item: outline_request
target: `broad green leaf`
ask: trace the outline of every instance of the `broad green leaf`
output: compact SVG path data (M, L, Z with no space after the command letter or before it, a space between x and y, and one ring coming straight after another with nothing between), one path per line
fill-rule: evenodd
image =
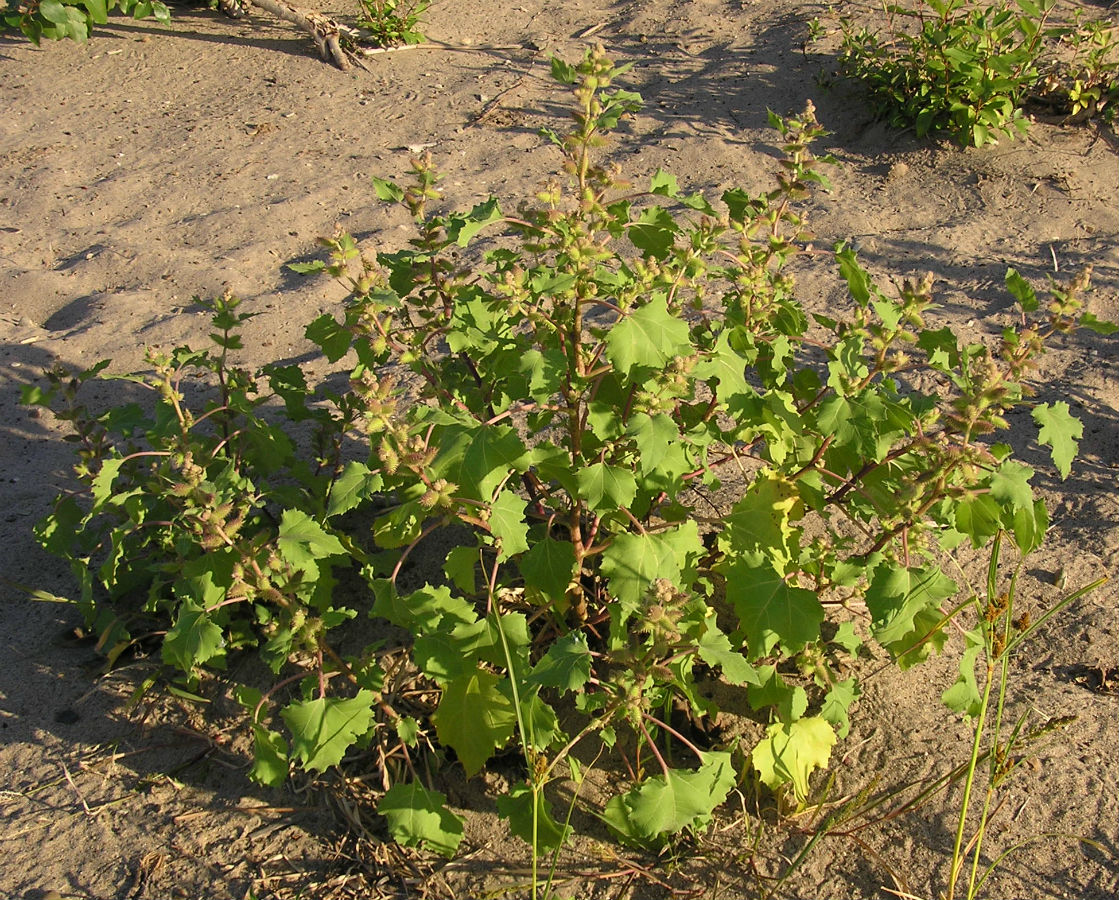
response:
M966 646L959 664L959 674L954 684L942 693L942 701L952 710L970 718L978 717L982 707L982 700L975 672L977 658L984 648L985 642L981 627L965 633Z
M723 330L719 336L713 349L702 356L692 370L692 374L697 378L708 382L715 381L716 385L713 390L717 398L724 404L737 395L753 395L755 391L746 380L745 375L747 360L731 346L729 330Z
M1036 293L1032 287L1014 268L1009 267L1005 275L1005 283L1009 291L1018 301L1023 311L1028 312L1034 312L1040 307Z
M719 630L715 622L715 616L713 612L705 623L705 630L697 643L697 652L700 658L709 665L719 667L728 682L738 685L756 684L758 680L758 672L742 655L733 648L728 637Z
M665 296L657 295L648 302L614 324L606 338L607 357L622 374L628 376L635 366L651 370L663 370L674 357L689 355L692 351L688 326L685 321L669 312Z
M958 586L935 566L911 568L884 562L875 571L874 576L865 596L867 608L872 617L872 631L879 642L889 644L901 641L909 637L914 629L914 619L921 613L928 610L938 614L941 601L956 594Z
M457 214L450 217L447 227L447 238L462 247L466 247L474 236L486 226L501 220L503 216L496 198L491 197L487 200L478 204L466 215Z
M609 512L632 505L637 491L637 485L633 473L627 469L600 463L596 463L576 471L576 478L580 494L594 511Z
M509 832L524 841L538 853L549 853L562 846L571 832L570 826L560 826L551 815L551 805L540 789L534 796L531 786L523 782L514 786L507 795L499 796L496 802L498 814L509 822ZM534 805L536 815L534 824Z
M287 509L282 514L277 544L280 554L289 564L313 577L317 577L319 571L318 562L334 556L340 556L346 553L345 548L338 538L324 530L322 526L301 510Z
M626 434L633 437L640 454L640 465L643 471L655 471L666 458L673 443L680 440L680 433L677 424L666 413L658 413L654 416L641 412L632 416L626 424Z
M854 623L850 621L846 621L839 624L835 635L830 642L842 648L852 655L856 654L862 645L862 641L855 632Z
M790 722L800 719L807 710L808 703L807 694L803 687L788 684L773 665L757 667L755 683L748 687L747 696L751 707L759 711L767 707L774 707L779 721Z
M1049 522L1048 515L1044 500L1035 500L1031 508L1015 509L1009 526L1013 532L1017 546L1023 554L1027 554L1038 548L1043 541Z
M372 709L376 696L371 690L361 690L354 698L323 697L310 701L294 702L280 712L291 733L292 751L301 761L305 769L321 772L341 762L348 749L369 730L373 714Z
M848 291L853 300L861 307L866 307L869 303L872 294L873 286L869 275L858 263L855 251L843 244L836 246L835 255L841 275L847 283Z
M479 562L479 548L475 546L458 546L447 551L446 560L443 567L444 573L458 589L467 595L473 595L476 589L476 569Z
M470 485L476 492L476 499L488 501L493 497L494 490L506 480L511 470L524 471L526 464L527 450L514 428L506 425L482 425L477 427L463 453L460 476L455 480L465 486Z
M843 740L848 736L850 729L849 711L852 704L861 694L857 679L853 677L834 684L825 696L819 715L838 729L838 737Z
M1050 446L1052 459L1062 478L1067 478L1071 469L1071 464L1078 451L1078 442L1083 434L1083 424L1071 414L1068 403L1060 401L1052 404L1040 404L1033 410L1033 419L1039 427L1038 442Z
M103 461L97 475L91 480L90 493L94 503L94 508L98 509L111 501L113 497L112 484L117 477L124 462L123 458L111 458Z
M375 192L379 199L383 201L398 203L404 200L404 191L394 183L376 176L372 176L371 179Z
M542 752L565 737L559 726L558 718L552 707L539 697L539 687L533 686L526 690L522 687L520 696L521 704L521 718L525 726L525 744L535 751ZM511 681L505 680L500 687L509 700L513 700Z
M257 723L253 728L254 734L253 764L249 771L249 775L253 780L271 787L279 787L286 779L289 773L288 744L279 733L270 730Z
M191 598L181 601L174 626L165 635L162 647L162 659L188 673L194 668L224 653L225 641L222 628L212 620L208 611L202 604ZM225 592L217 589L219 595Z
M558 57L553 56L550 61L551 65L551 76L553 80L563 84L575 84L578 76L575 68Z
M416 637L413 647L413 659L424 673L444 685L451 680L469 675L476 669L482 647L491 647L491 634L486 620L481 619L474 622L458 625L450 630L430 630Z
M679 575L679 568L674 552L664 539L657 535L623 532L615 537L614 541L603 553L601 566L603 574L608 578L610 592L620 603L624 612L628 614L637 610L655 580L662 578L675 582Z
M329 362L334 363L343 358L349 350L352 342L352 333L337 322L332 315L324 313L305 328L305 337L319 347L327 358Z
M994 497L989 494L977 494L961 499L955 509L955 529L971 538L972 546L978 548L986 545L1002 527L1002 510Z
M649 192L653 194L657 194L670 197L676 197L679 191L676 177L672 174L658 168L650 180Z
M528 526L525 520L526 501L511 490L506 489L501 491L490 507L488 524L492 536L498 544L497 561L504 561L529 549L528 538Z
M790 587L778 572L768 565L755 566L742 562L735 562L723 568L726 579L727 598L733 605L746 638L750 659L756 659L768 655L778 647L790 654L798 652L808 643L817 639L824 614L823 607L814 592L798 587Z
M659 260L665 258L672 249L679 228L671 214L661 207L651 207L642 211L627 229L627 235L633 245L647 257L653 257Z
M535 543L518 559L518 566L525 581L526 593L532 596L541 596L552 604L560 604L564 602L567 590L575 575L575 552L571 542L546 538Z
M751 756L753 766L762 782L775 791L785 784L791 784L798 806L803 806L808 797L810 775L817 768L826 768L830 758L830 752L837 739L831 725L822 717L808 717L789 723L777 723L767 728L767 736L753 750Z
M446 796L439 792L428 790L417 782L395 784L386 792L377 805L377 812L385 817L389 832L395 841L403 846L422 847L439 853L449 858L456 852L464 833L463 822L446 807Z
M328 267L324 260L315 260L307 263L289 263L284 267L289 270L298 274L310 274L323 271Z
M1078 322L1079 327L1088 329L1096 333L1103 335L1109 335L1119 331L1119 325L1113 322L1099 319L1093 313L1083 313Z
M745 493L725 519L725 529L719 537L719 546L730 556L754 566L772 565L782 572L786 571L790 562L800 557L799 541L801 530L790 524L803 518L804 510L796 484L770 471L763 471L756 476Z
M462 598L451 594L450 588L446 585L434 586L428 584L405 596L400 596L386 579L374 582L375 599L370 615L383 618L416 634L423 634L441 628L448 630L460 624L469 624L477 621L477 616L472 605Z
M602 818L624 841L643 846L655 845L666 836L674 835L685 829L702 827L707 824L714 809L723 803L736 781L730 753L710 752L702 754L700 767L694 771L670 769L667 776L663 774L648 778L626 794L613 798L607 803Z
M957 336L948 326L936 331L928 330L921 331L916 344L925 351L930 367L942 372L952 372L958 369L960 356Z
M588 648L585 635L580 632L572 632L555 641L546 653L533 668L526 681L540 686L554 688L564 693L580 689L590 678L592 666L592 657Z
M497 748L504 746L512 736L516 722L514 706L498 688L499 676L479 668L472 672L452 679L446 685L438 707L432 717L440 741L455 750L469 777L476 774Z
M1015 510L1021 509L1032 510L1034 498L1029 482L1034 473L1034 469L1012 460L1005 460L991 477L991 494L994 499Z
M419 722L414 718L410 716L402 716L396 720L395 727L396 734L405 745L409 747L416 747L420 730Z
M351 461L346 463L331 489L326 514L327 518L350 511L381 489L384 481L380 473L372 472L367 465L356 461Z
M728 214L730 219L735 222L744 223L752 216L753 212L761 206L761 201L753 198L742 189L734 188L724 192L721 197L722 201L728 208Z

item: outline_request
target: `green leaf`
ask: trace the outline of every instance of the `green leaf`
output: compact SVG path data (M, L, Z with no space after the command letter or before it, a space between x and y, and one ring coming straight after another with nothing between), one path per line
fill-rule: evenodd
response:
M615 537L611 545L603 552L601 568L603 573L608 579L610 592L621 604L623 611L630 613L636 610L655 580L662 578L675 582L679 576L679 566L671 546L658 535L623 532Z
M367 465L356 461L351 461L346 463L331 489L326 514L328 518L350 511L381 489L383 485L383 477L378 473L372 472Z
M746 492L725 518L725 529L719 537L719 546L728 555L754 566L761 566L768 562L780 571L785 573L791 561L799 559L801 530L789 524L803 518L804 510L796 484L768 470L763 470L754 478Z
M724 676L730 683L738 685L757 684L759 678L757 670L738 652L733 648L728 637L719 630L715 622L715 614L712 612L705 622L705 630L697 643L697 653L702 660L709 665L720 668Z
M580 494L595 511L610 512L633 503L637 490L636 480L632 472L626 469L601 463L596 463L576 471L576 479Z
M575 552L571 542L546 538L533 544L529 549L518 561L518 566L525 581L526 593L532 596L540 596L553 605L563 604L569 586L575 576Z
M672 215L666 210L660 207L651 207L642 211L638 218L629 225L627 232L630 242L646 256L661 260L665 258L672 248L679 229Z
M982 700L975 672L976 660L986 645L981 627L965 633L966 647L959 663L959 674L954 684L942 693L942 700L948 708L969 718L974 718L979 715L982 709Z
M254 724L254 737L253 764L249 771L249 775L253 780L271 787L279 787L286 779L289 773L288 744L279 733L270 730L259 724Z
M957 337L950 327L945 327L936 331L928 330L922 330L918 338L917 345L926 353L929 364L932 368L942 372L952 372L958 369L960 357Z
M277 546L281 555L289 564L313 577L317 577L319 570L318 565L319 561L335 556L340 556L346 553L345 548L337 537L327 532L307 514L299 510L287 509L282 515L277 542Z
M727 599L732 603L747 641L750 658L755 659L768 655L777 647L790 654L798 652L808 643L819 638L819 627L824 617L824 610L815 592L797 587L790 587L771 565L754 566L740 561L725 567Z
M338 323L330 314L324 313L308 325L304 333L306 338L318 346L331 364L337 362L344 357L350 348L352 340L352 334L343 326Z
M663 369L674 357L691 355L692 347L689 338L689 330L685 321L669 312L664 295L656 295L647 303L617 321L606 336L607 358L623 374L628 376L635 366L657 371Z
M855 251L843 244L839 244L835 251L835 257L839 267L841 276L845 279L850 296L861 307L867 307L874 289L869 275L858 263Z
M1013 532L1017 546L1023 554L1027 554L1038 548L1042 543L1049 524L1048 514L1044 501L1039 499L1028 509L1019 509L1015 510L1009 526Z
M503 216L496 198L491 197L487 200L478 204L466 215L457 214L450 217L447 226L447 238L462 247L466 247L474 236L489 224L501 220Z
M643 846L655 845L665 836L676 834L685 829L702 827L707 824L714 809L723 803L736 781L730 753L711 752L702 754L700 767L693 771L670 769L668 773L649 778L626 794L613 798L607 803L602 818L624 841Z
M124 462L123 458L110 458L103 461L97 474L92 480L90 486L90 493L93 500L95 509L100 508L111 500L113 495L112 486L119 473Z
M447 682L437 710L432 716L440 742L455 750L469 777L476 774L499 746L504 746L513 734L516 718L513 705L498 688L499 676L479 668L470 673L454 678Z
M955 526L958 531L969 536L974 548L985 546L1002 527L1002 511L996 499L991 494L978 494L961 499L955 508Z
M204 604L192 598L182 600L174 626L166 633L162 646L163 661L176 666L188 674L194 668L224 653L225 641L222 628L212 620ZM213 586L209 573L202 578L192 580L199 583L198 588L210 595L224 596L224 591Z
M417 782L395 784L386 792L377 805L377 812L385 817L389 832L395 841L403 846L424 847L449 858L454 855L463 837L464 829L462 820L446 808L446 796L439 792L428 790Z
M495 501L490 505L489 526L491 534L498 545L497 561L503 561L529 550L528 537L528 525L525 521L526 501L511 490L502 490Z
M1067 478L1071 469L1071 464L1078 451L1078 442L1083 434L1083 424L1070 413L1069 405L1062 401L1054 403L1038 405L1033 412L1033 419L1039 427L1038 442L1051 446L1051 456L1063 480Z
M911 568L883 562L876 570L865 596L867 608L872 617L872 631L878 641L884 644L899 642L911 635L914 629L914 619L919 613L929 610L938 613L941 601L956 594L958 586L935 566Z
M1032 287L1014 268L1009 267L1005 275L1005 283L1009 291L1018 301L1023 311L1028 312L1034 312L1040 307L1036 293Z
M991 497L1014 510L1023 509L1032 510L1034 498L1029 482L1034 473L1034 469L1009 459L1002 463L992 476L990 484Z
M525 679L527 683L558 689L562 694L580 689L590 678L593 660L587 645L586 636L580 632L572 632L555 641Z
M371 176L371 181L377 196L381 201L398 203L403 201L405 195L403 190L393 182L375 176Z
M1109 335L1119 331L1119 324L1110 321L1098 319L1093 313L1083 313L1078 322L1079 327L1085 328L1102 335Z
M752 709L759 711L772 706L779 721L790 722L800 719L808 709L807 691L799 685L791 685L778 673L775 664L757 667L757 682L747 688L747 697Z
M372 691L362 690L354 698L323 697L310 701L294 702L280 712L292 735L292 750L302 763L305 769L320 772L340 763L348 749L369 730L373 715L372 708L377 696Z
M448 630L462 624L471 624L477 621L477 616L472 605L463 598L452 595L449 586L443 585L436 587L428 584L405 596L398 595L393 585L386 580L378 580L374 582L375 600L370 614L384 619L417 634L425 634L441 628Z
M692 369L692 374L698 379L717 382L713 392L721 402L726 403L738 395L752 395L756 393L746 380L745 373L748 360L731 346L729 330L725 330L720 333L715 345Z
M676 177L672 174L658 168L652 177L650 182L649 193L672 197L677 197L679 190Z
M551 815L551 806L541 789L534 796L531 786L523 782L514 786L509 794L498 797L496 802L498 814L508 821L510 832L530 845L536 853L549 853L562 846L571 832L570 826L560 826ZM536 815L535 826L533 814L534 806Z
M558 57L552 57L550 61L551 65L551 75L554 80L562 84L575 84L578 77L575 68Z
M777 723L767 728L767 736L753 750L751 756L753 766L762 782L776 792L783 784L791 784L799 807L804 805L808 797L810 775L817 768L826 767L830 758L830 752L836 741L836 736L830 724L822 717L808 717L789 723Z
M668 455L672 445L680 439L679 427L665 412L651 416L643 411L632 415L626 426L626 434L634 439L640 455L640 464L643 471L650 472L656 471Z
M309 274L323 271L328 267L324 260L317 260L305 263L289 263L284 267L298 274Z
M514 428L504 425L479 425L473 433L463 453L460 475L456 480L464 486L469 486L475 493L476 498L488 502L493 496L494 490L507 479L511 470L524 471L526 464L527 450Z
M849 708L861 693L857 679L853 677L846 680L835 683L825 696L819 715L838 729L838 737L843 740L848 736L850 729Z
M476 570L479 560L479 550L477 546L458 546L448 550L443 568L444 573L458 589L467 595L473 595L476 589Z
M444 685L449 681L472 673L476 667L483 648L492 648L491 633L486 619L458 625L449 630L428 630L416 637L413 647L413 660L425 674Z

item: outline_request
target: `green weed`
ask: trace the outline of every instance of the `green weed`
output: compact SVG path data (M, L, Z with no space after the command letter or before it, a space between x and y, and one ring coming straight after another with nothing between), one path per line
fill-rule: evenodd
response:
M1113 26L1106 22L1085 22L1078 17L1072 25L1054 25L1052 19L1057 0L1003 0L983 5L972 0L920 0L915 5L885 4L888 22L881 31L871 31L843 18L842 63L847 72L866 85L880 113L897 127L913 127L919 136L943 131L963 145L981 146L1025 134L1029 124L1023 109L1029 99L1047 102L1078 118L1110 114L1119 88L1114 75L1119 62ZM1062 39L1071 52L1064 59L1054 48Z
M894 296L876 286L850 248L835 248L837 275L849 295L849 309L809 315L797 300L792 267L809 236L800 206L812 186L828 187L812 145L823 133L810 106L800 117L770 117L784 147L772 189L759 194L730 189L715 203L659 170L643 190L597 155L622 117L636 113L639 96L614 86L617 69L599 48L575 65L553 60L553 74L574 96L573 126L567 134L551 133L561 173L514 214L505 213L495 197L466 212L443 212L430 156L414 160L410 183L373 180L377 196L411 214L416 234L403 250L365 253L348 233L324 242L328 259L292 267L335 277L348 294L337 315L323 314L305 332L329 362L350 372L341 392L316 391L296 364L249 371L232 363L248 313L229 295L206 304L212 312L211 349L150 353L146 373L108 376L105 363L74 376L57 370L24 401L49 407L75 428L78 489L63 494L36 532L46 548L69 561L80 585L77 602L104 651L118 659L138 638L156 634L167 670L193 692L205 672L254 651L275 678L268 686L240 685L239 698L255 743L252 777L280 785L294 767L318 774L375 748L386 788L378 804L389 831L399 842L453 855L464 833L431 772L454 757L469 777L509 746L524 757L524 777L496 801L512 832L533 849L533 893L552 877L539 878L536 859L557 851L570 836L576 799L556 818L557 780L580 783L589 760L611 753L611 770L629 774L601 809L593 810L621 842L658 848L706 825L735 786L748 781L774 794L783 810L804 809L812 793L811 775L827 766L860 693L844 663L872 641L905 670L943 645L958 588L937 563L943 548L1010 537L1023 554L1039 545L1049 524L1032 472L989 436L1007 428L1007 411L1028 403L1056 467L1066 477L1077 450L1080 425L1064 403L1030 403L1024 376L1053 337L1081 327L1115 330L1083 311L1089 276L1052 288L1045 309L1032 287L1015 271L1006 283L1023 310L996 348L961 343L948 328L930 329L931 279L904 283ZM765 735L752 747L703 733L720 710L700 687L714 677L737 686ZM119 378L150 394L150 401L91 412L80 388L92 378ZM408 560L430 536L453 527L457 542L441 571L405 587ZM398 637L356 642L359 617L396 625ZM936 386L919 391L910 380L916 372ZM502 238L476 249L485 231L500 231Z

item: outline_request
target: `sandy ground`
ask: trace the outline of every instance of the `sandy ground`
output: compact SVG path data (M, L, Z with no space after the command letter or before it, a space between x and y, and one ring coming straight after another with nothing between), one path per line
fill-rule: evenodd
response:
M1001 278L1010 264L1036 283L1095 264L1093 313L1119 318L1119 173L1114 135L1038 121L1025 141L970 151L923 142L873 121L856 90L834 79L836 35L824 5L783 0L590 0L434 1L426 19L432 45L381 55L345 74L321 63L302 34L262 16L236 22L203 10L179 9L170 28L116 18L86 46L0 42L0 575L0 896L32 897L482 896L525 884L526 851L505 837L483 783L447 782L451 801L472 809L460 858L445 868L344 833L347 820L378 834L375 815L299 785L268 792L248 782L236 724L219 710L192 712L170 702L126 704L138 677L133 666L104 676L94 649L71 638L79 616L70 606L31 602L11 581L64 594L74 588L63 566L36 548L30 530L65 480L70 453L55 422L18 406L18 391L56 361L80 368L108 356L117 372L140 366L144 346L202 342L209 321L191 299L232 289L258 314L247 326L247 362L309 359L301 328L339 298L331 284L286 273L284 263L315 258L314 239L340 224L371 246L400 241L401 218L377 205L367 178L403 174L411 148L429 149L444 172L447 200L460 207L492 194L515 201L548 176L556 156L536 129L557 124L567 99L546 75L550 54L576 59L590 38L635 66L630 80L647 102L616 155L635 179L665 167L691 189L759 188L773 171L774 136L766 127L766 108L793 113L811 97L838 160L834 194L814 200L813 221L821 243L856 241L865 264L884 279L933 271L946 320L971 335L996 335L1013 314ZM1064 614L1014 667L1015 709L1079 717L1012 780L988 838L989 856L1043 834L999 865L984 894L998 898L1105 898L1119 892L1119 741L1115 687L1092 674L1116 667L1117 608L1114 581ZM1053 533L1029 565L1023 595L1035 611L1056 599L1059 570L1072 586L1118 571L1119 372L1115 340L1085 333L1056 345L1038 378L1042 400L1067 400L1086 425L1080 460L1063 482L1023 428L1019 446L1050 506ZM868 680L851 735L834 755L839 792L893 788L944 773L967 758L967 731L938 704L961 648L955 641L944 656L908 674L886 671ZM655 862L585 841L561 861L565 893L580 897L760 896L757 874L775 873L805 845L812 822L765 823L751 864L757 821L727 809L717 831L647 878L640 869ZM926 898L944 891L957 791L893 819L823 839L777 896L876 897L898 888ZM839 294L835 278L809 270L800 283L818 305ZM832 27L822 43L803 46L813 15ZM117 388L105 384L93 399L112 404ZM1104 4L1066 2L1101 15Z

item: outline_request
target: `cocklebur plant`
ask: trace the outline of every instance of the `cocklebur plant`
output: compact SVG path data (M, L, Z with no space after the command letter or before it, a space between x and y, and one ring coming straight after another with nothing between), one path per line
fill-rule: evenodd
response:
M1084 20L1079 14L1071 23L1054 21L1060 10L1055 0L1001 0L985 4L970 0L920 0L913 4L890 3L885 8L888 20L882 29L871 30L846 17L841 20L843 35L841 62L845 71L866 86L876 107L896 127L913 127L918 137L942 131L963 145L977 147L1025 135L1029 122L1024 107L1032 100L1063 110L1072 121L1108 115L1116 95L1115 66L1119 65L1112 22ZM1062 40L1067 51L1056 50Z
M1041 540L1048 520L1029 483L1033 473L990 437L1028 399L1023 380L1051 337L1081 326L1107 329L1082 309L1087 276L1053 293L1047 309L1017 272L1006 279L1024 314L995 347L961 344L948 328L929 329L930 279L905 283L894 298L878 288L846 246L834 254L851 306L845 319L804 311L791 269L809 237L801 205L811 186L828 187L811 143L823 134L810 106L802 116L770 118L785 146L773 189L759 195L728 189L716 204L660 171L639 191L596 153L641 98L612 86L620 72L599 47L574 66L554 60L553 75L574 89L574 126L564 135L549 133L561 160L560 174L512 215L494 197L465 212L439 212L438 175L429 156L415 160L409 185L374 179L377 196L409 210L417 233L404 249L371 253L344 232L324 241L330 259L297 267L328 272L348 289L340 316L323 314L306 331L328 360L351 370L346 391L319 397L296 366L271 365L252 375L230 364L241 316L232 297L214 301L216 352L180 349L134 380L155 390L155 410L85 411L62 374L26 400L55 406L78 430L85 501L66 496L38 532L47 548L71 559L83 581L82 610L112 648L128 647L127 619L155 618L164 660L194 680L233 651L255 648L277 681L239 689L255 740L254 778L278 785L294 766L320 773L375 744L387 789L378 807L395 839L453 855L464 829L412 757L451 752L471 777L507 746L519 748L526 774L496 805L536 857L566 841L577 799L552 812L561 779L578 784L603 749L628 782L597 813L621 840L648 847L705 824L733 787L751 778L769 787L785 809L806 803L812 776L847 732L859 689L846 664L865 642L908 669L943 645L957 585L937 565L940 548L968 540L980 547L1006 529L1024 551ZM764 733L756 743L724 739L706 681L732 684ZM1079 425L1064 404L1034 404L1034 416L1063 476L1074 458ZM419 586L402 575L427 539L449 527L458 538L441 571ZM345 641L363 615L396 625L379 643L354 648ZM182 376L190 369L208 375L215 393L187 398ZM310 454L288 436L293 422L310 428ZM342 588L344 568L360 574L365 589ZM937 382L934 390L917 390L916 373ZM502 235L479 248L485 230Z

